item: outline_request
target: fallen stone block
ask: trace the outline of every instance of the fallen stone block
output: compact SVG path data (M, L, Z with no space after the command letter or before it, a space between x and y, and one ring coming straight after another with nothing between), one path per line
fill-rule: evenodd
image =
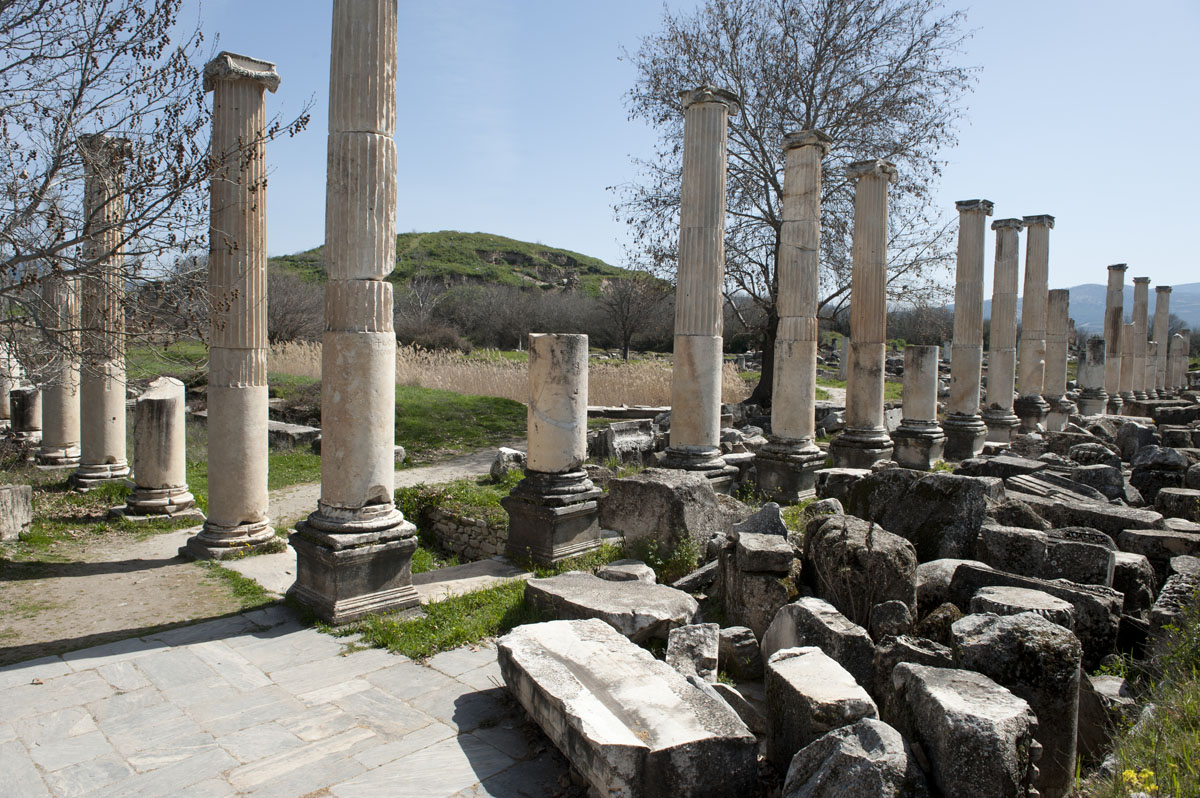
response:
M718 560L712 560L691 573L673 582L670 587L689 593L694 593L708 589L715 581L719 573L719 564Z
M654 570L640 560L628 559L622 559L607 564L596 571L596 576L602 579L615 582L638 581L656 585L657 579Z
M1030 505L1009 495L1004 501L989 505L985 518L998 525L1033 529L1043 531L1050 529L1052 525L1035 512Z
M859 481L872 473L867 469L841 468L818 469L815 473L816 480L815 489L816 494L821 500L830 499L835 499L844 505L851 489Z
M949 647L922 637L903 635L884 640L876 647L874 665L875 675L872 695L880 710L881 717L895 717L890 707L894 694L892 674L896 666L902 662L907 662L941 668L955 668L954 654Z
M950 632L953 623L963 617L963 613L955 604L948 602L937 607L921 619L914 628L914 635L948 646L952 641Z
M0 541L17 540L21 533L29 530L32 522L32 487L28 485L0 485Z
M1150 420L1146 418L1145 423L1132 421L1128 421L1119 428L1115 437L1115 443L1119 450L1123 461L1131 461L1142 447L1157 445L1161 440Z
M869 632L873 640L880 641L886 638L907 634L912 630L914 619L912 611L908 605L898 600L890 600L875 605L871 610Z
M760 680L763 675L763 662L760 645L752 630L743 626L733 626L719 629L718 667L735 679Z
M746 532L742 532L736 538L736 564L738 569L748 572L773 573L783 575L790 573L795 555L791 544L786 536Z
M1200 578L1186 574L1174 574L1167 578L1149 614L1149 623L1150 635L1161 639L1169 626L1179 626L1185 612L1195 599L1197 592L1200 587Z
M271 420L267 424L268 441L271 447L277 449L294 448L311 445L312 441L321 436L321 430L317 428Z
M1068 630L1074 630L1074 606L1043 591L1025 588L1005 586L995 586L980 588L970 600L970 613L975 614L989 613L1002 616L1016 615L1027 612L1032 612L1047 620Z
M685 676L694 675L703 680L711 683L717 681L719 640L719 625L714 623L705 623L676 627L669 632L665 661Z
M656 441L652 421L647 419L614 422L599 430L589 447L589 454L595 459L602 462L611 461L640 464L645 463L655 450Z
M636 798L660 796L721 796L751 794L757 786L756 739L731 708L691 684L685 677L597 620L550 622L520 626L498 641L498 660L505 682L516 699L598 794Z
M958 475L982 477L993 477L1004 479L1012 476L1032 474L1043 471L1047 468L1047 464L1028 458L1006 455L999 455L993 457L968 459L960 462L953 472Z
M1136 718L1137 710L1135 697L1123 678L1111 675L1093 675L1083 674L1080 683L1077 729L1077 752L1087 760L1094 762L1101 760L1111 749L1111 741L1118 729L1131 725Z
M1049 533L1049 544L1045 561L1039 575L1046 579L1066 579L1078 583L1112 587L1115 565L1115 545L1105 536L1106 545L1085 540L1056 536L1053 530Z
M1102 531L1115 539L1125 529L1161 529L1164 525L1163 516L1158 512L1102 502L1075 501L1067 499L1053 499L1027 494L1017 494L1013 492L1012 496L1024 502L1054 527L1088 527Z
M826 601L813 597L803 597L779 610L762 640L762 656L766 660L782 649L810 646L817 646L841 665L867 690L871 689L874 676L874 644L866 630L855 624Z
M1029 704L983 674L964 670L937 668L902 662L893 672L897 716L891 723L914 747L919 746L927 759L934 789L942 795L957 798L1022 798L1028 795L1036 772L1035 762L1040 753L1034 738L1037 727L1037 719Z
M854 622L864 627L869 626L873 609L876 605L893 600L902 601L915 615L917 555L915 548L909 541L874 524L852 516L843 515L817 518L810 522L805 536L802 575L815 594L826 600Z
M1050 543L1047 533L1029 529L984 524L981 528L977 543L976 557L988 565L1008 572L1029 576L1040 576Z
M1158 583L1153 566L1145 555L1132 552L1117 551L1114 556L1115 560L1113 587L1124 595L1122 613L1145 620L1154 600Z
M1141 554L1147 557L1154 569L1159 583L1166 579L1169 561L1173 557L1180 555L1200 556L1200 534L1167 530L1135 529L1121 531L1116 537L1117 545L1123 551Z
M936 608L950 601L950 584L955 571L960 565L969 564L983 568L992 567L981 561L964 559L944 558L920 564L917 569L917 602L918 608L917 617L923 618Z
M1109 464L1080 465L1071 472L1072 480L1095 490L1109 500L1123 498L1126 486L1123 473L1120 467Z
M714 692L739 716L749 729L757 735L765 736L767 732L767 723L766 718L761 709L762 701L753 702L736 687L718 681L714 683L705 685Z
M1115 467L1119 470L1121 466L1121 459L1118 451L1114 451L1115 447L1101 442L1090 442L1075 445L1071 447L1067 454L1068 458L1083 467L1102 465Z
M1007 490L1023 494L1040 496L1045 498L1102 502L1108 502L1108 497L1091 487L1051 472L1012 477L1004 481Z
M762 508L742 521L733 525L732 530L733 537L737 538L744 534L772 535L787 538L789 532L782 518L782 510L779 504L772 502L767 502Z
M702 549L713 536L728 531L710 482L704 475L675 469L651 468L632 476L612 480L609 484L609 493L599 500L599 523L602 528L619 532L630 542L648 538L657 540L668 551L673 551L680 542L689 539Z
M928 798L929 792L924 775L899 732L879 720L865 718L852 724L827 733L799 751L792 759L783 790L783 798Z
M523 471L526 465L526 453L507 447L500 447L489 469L490 478L494 481L498 482L504 479L511 471Z
M524 593L525 601L559 620L600 619L636 643L655 638L666 639L671 629L690 624L698 609L697 601L686 593L666 586L641 582L611 582L582 572L570 572L553 577L527 580Z
M1182 518L1194 522L1200 522L1200 490L1167 487L1160 489L1154 499L1155 509L1166 517L1175 518Z
M758 638L762 637L778 611L796 596L797 592L791 576L774 573L763 573L745 572L738 568L731 553L725 552L722 557L724 607L727 619L731 624L749 627Z
M781 771L786 770L797 752L828 732L853 723L862 718L878 718L877 707L868 694L842 666L816 646L783 649L767 659L765 680L768 731L767 738L767 758Z

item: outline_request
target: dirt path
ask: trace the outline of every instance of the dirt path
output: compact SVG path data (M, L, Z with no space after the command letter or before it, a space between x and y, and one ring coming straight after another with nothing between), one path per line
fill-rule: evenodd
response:
M822 386L822 389L828 393L829 397L828 401L838 403L845 407L846 397L846 389L837 387L828 387Z

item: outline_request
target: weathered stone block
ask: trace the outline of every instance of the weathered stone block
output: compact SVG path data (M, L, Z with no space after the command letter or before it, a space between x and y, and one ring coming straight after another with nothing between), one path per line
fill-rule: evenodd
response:
M732 678L757 680L763 677L763 661L759 643L751 629L743 626L724 627L719 630L719 650L718 659L719 667L727 672Z
M879 720L864 718L850 725L831 731L802 749L792 758L783 790L783 798L927 798L929 792L924 776L899 732Z
M738 569L748 572L773 573L786 576L791 570L795 554L786 536L743 532L737 536L736 549L736 565Z
M813 597L803 597L779 610L762 640L762 655L766 660L782 649L816 645L853 675L864 688L871 690L874 676L874 645L866 630L852 622L827 602Z
M694 675L703 680L711 683L717 681L719 640L719 626L713 622L676 627L669 632L665 661L685 676Z
M918 606L917 617L923 617L950 600L950 584L955 571L961 564L969 564L983 568L990 568L987 564L978 560L943 558L920 564L917 569L917 602Z
M13 540L18 539L21 533L29 530L32 520L32 488L28 485L0 485L0 541Z
M665 639L673 628L690 624L698 609L698 604L690 595L667 586L640 582L610 582L582 572L569 572L561 575L543 579L531 579L526 583L525 600L558 619L571 620L594 618L602 620L636 643L653 638Z
M1180 555L1200 556L1200 534L1167 530L1141 529L1128 529L1119 533L1116 538L1119 547L1122 551L1145 555L1154 568L1159 584L1166 579L1169 560L1173 557Z
M948 668L955 667L953 652L949 647L925 638L908 635L903 635L882 641L875 649L874 670L874 688L872 694L883 717L894 717L895 713L890 708L894 693L892 674L896 666L902 661L935 667Z
M897 600L903 602L915 615L917 554L909 541L874 524L852 516L841 515L815 519L809 523L804 544L803 576L816 595L826 600L860 626L869 626L873 607L886 601Z
M1173 518L1183 518L1195 522L1200 522L1200 490L1181 488L1167 487L1159 490L1154 499L1155 509L1166 517Z
M1013 496L1028 504L1031 508L1054 527L1088 527L1102 531L1115 539L1124 529L1158 529L1163 527L1163 516L1157 512L1102 502L1078 501L1060 498L1048 498L1026 494L1013 494Z
M976 557L988 565L1008 572L1029 576L1040 576L1049 546L1049 539L1046 533L1028 529L985 524L981 527L976 550Z
M1140 553L1117 551L1115 557L1113 587L1123 594L1122 614L1144 619L1154 601L1157 583L1154 568L1146 556Z
M989 613L1002 616L1016 615L1028 612L1034 613L1068 630L1074 630L1074 606L1043 591L1025 588L1005 586L980 588L972 598L970 604L970 613L975 614Z
M629 541L652 538L671 551L683 540L690 539L702 549L715 534L727 531L710 481L701 474L675 469L648 469L630 477L611 480L608 494L600 500L599 524L602 528L619 532Z
M622 559L607 564L596 571L596 576L602 579L615 582L636 581L645 582L651 584L656 584L657 578L654 570L640 560Z

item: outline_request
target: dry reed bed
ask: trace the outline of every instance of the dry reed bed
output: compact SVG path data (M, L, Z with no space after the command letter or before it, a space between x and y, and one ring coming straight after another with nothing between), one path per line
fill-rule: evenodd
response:
M396 384L452 391L458 393L502 397L524 402L528 399L527 364L498 358L483 359L457 353L423 350L412 347L400 347L397 352ZM664 362L646 362L618 363L601 361L591 363L589 369L589 405L670 405L671 367ZM275 373L321 378L321 345L317 343L290 342L273 346L270 353L269 370ZM732 363L723 368L723 402L738 403L749 395L749 390Z

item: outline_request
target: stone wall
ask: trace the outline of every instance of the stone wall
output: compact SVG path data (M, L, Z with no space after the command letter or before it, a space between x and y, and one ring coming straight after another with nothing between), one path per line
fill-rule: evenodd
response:
M421 511L419 524L421 531L434 537L439 548L469 561L480 560L503 554L508 538L508 527L500 528L490 524L486 520L459 515L437 507L427 507Z

